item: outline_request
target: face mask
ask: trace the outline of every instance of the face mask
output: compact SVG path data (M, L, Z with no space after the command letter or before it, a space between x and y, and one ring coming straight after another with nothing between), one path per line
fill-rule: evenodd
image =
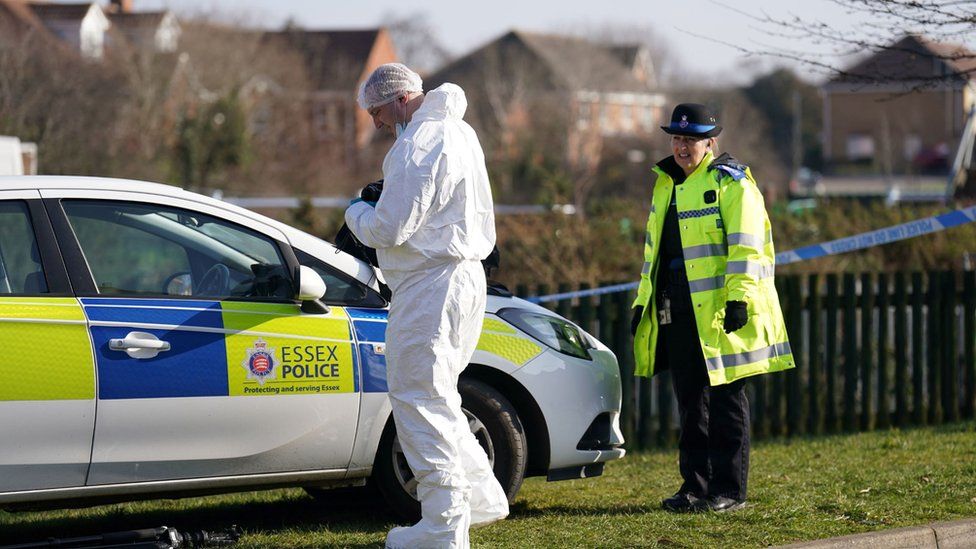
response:
M399 138L405 130L406 126L406 122L401 122L397 120L395 121L394 130L395 138ZM395 119L399 119L399 110L397 107L400 105L394 105L394 111ZM399 101L399 99L396 100Z

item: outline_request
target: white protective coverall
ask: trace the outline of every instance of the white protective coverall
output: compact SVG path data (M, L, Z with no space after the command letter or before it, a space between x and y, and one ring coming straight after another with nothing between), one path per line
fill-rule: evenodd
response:
M461 87L447 83L429 92L383 162L384 188L375 209L362 201L351 205L344 215L348 227L366 245L376 248L379 264L392 293L386 341L387 380L396 428L403 451L418 483L422 520L410 528L393 528L387 538L387 547L468 547L468 526L496 521L508 515L508 497L494 476L485 453L469 430L457 388L458 377L472 356L481 332L486 302L486 278L480 261L490 253L495 243L493 204L482 148L473 129L461 119L468 105Z

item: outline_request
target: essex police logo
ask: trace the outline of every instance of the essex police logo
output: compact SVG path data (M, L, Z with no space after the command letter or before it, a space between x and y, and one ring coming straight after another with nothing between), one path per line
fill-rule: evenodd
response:
M247 372L247 378L253 380L257 381L259 385L263 385L267 381L275 379L276 375L276 368L281 364L275 356L275 348L269 348L266 342L259 337L254 343L253 347L246 350L247 355L241 364Z
M686 128L689 124L687 115L682 115L679 124L678 124L681 129Z

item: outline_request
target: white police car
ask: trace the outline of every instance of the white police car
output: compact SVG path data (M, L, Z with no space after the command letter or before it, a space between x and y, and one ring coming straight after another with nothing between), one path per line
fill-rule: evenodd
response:
M323 488L362 484L371 478L395 509L404 515L416 514L415 484L397 443L386 393L384 347L387 307L374 269L322 240L247 210L170 186L133 181L74 177L0 177L0 418L0 508L17 508L295 486L329 497ZM554 480L600 475L605 462L624 456L618 422L621 394L617 359L602 343L552 312L511 296L491 295L478 349L459 383L467 416L511 499L525 476L545 475Z

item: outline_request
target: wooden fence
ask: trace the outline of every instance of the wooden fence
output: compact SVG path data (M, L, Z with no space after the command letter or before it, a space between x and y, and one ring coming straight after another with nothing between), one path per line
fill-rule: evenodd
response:
M976 271L937 271L933 272L792 275L778 276L776 280L797 367L789 371L750 378L749 388L754 438L860 431L882 428L937 424L975 418L976 399ZM620 363L624 395L621 422L628 448L672 446L677 437L677 415L667 372L649 379L633 377L633 358L630 325L634 292L618 293L564 300L547 304L553 310L575 322L613 349ZM555 288L541 285L533 289L518 287L517 295L543 295L589 288L562 284Z

